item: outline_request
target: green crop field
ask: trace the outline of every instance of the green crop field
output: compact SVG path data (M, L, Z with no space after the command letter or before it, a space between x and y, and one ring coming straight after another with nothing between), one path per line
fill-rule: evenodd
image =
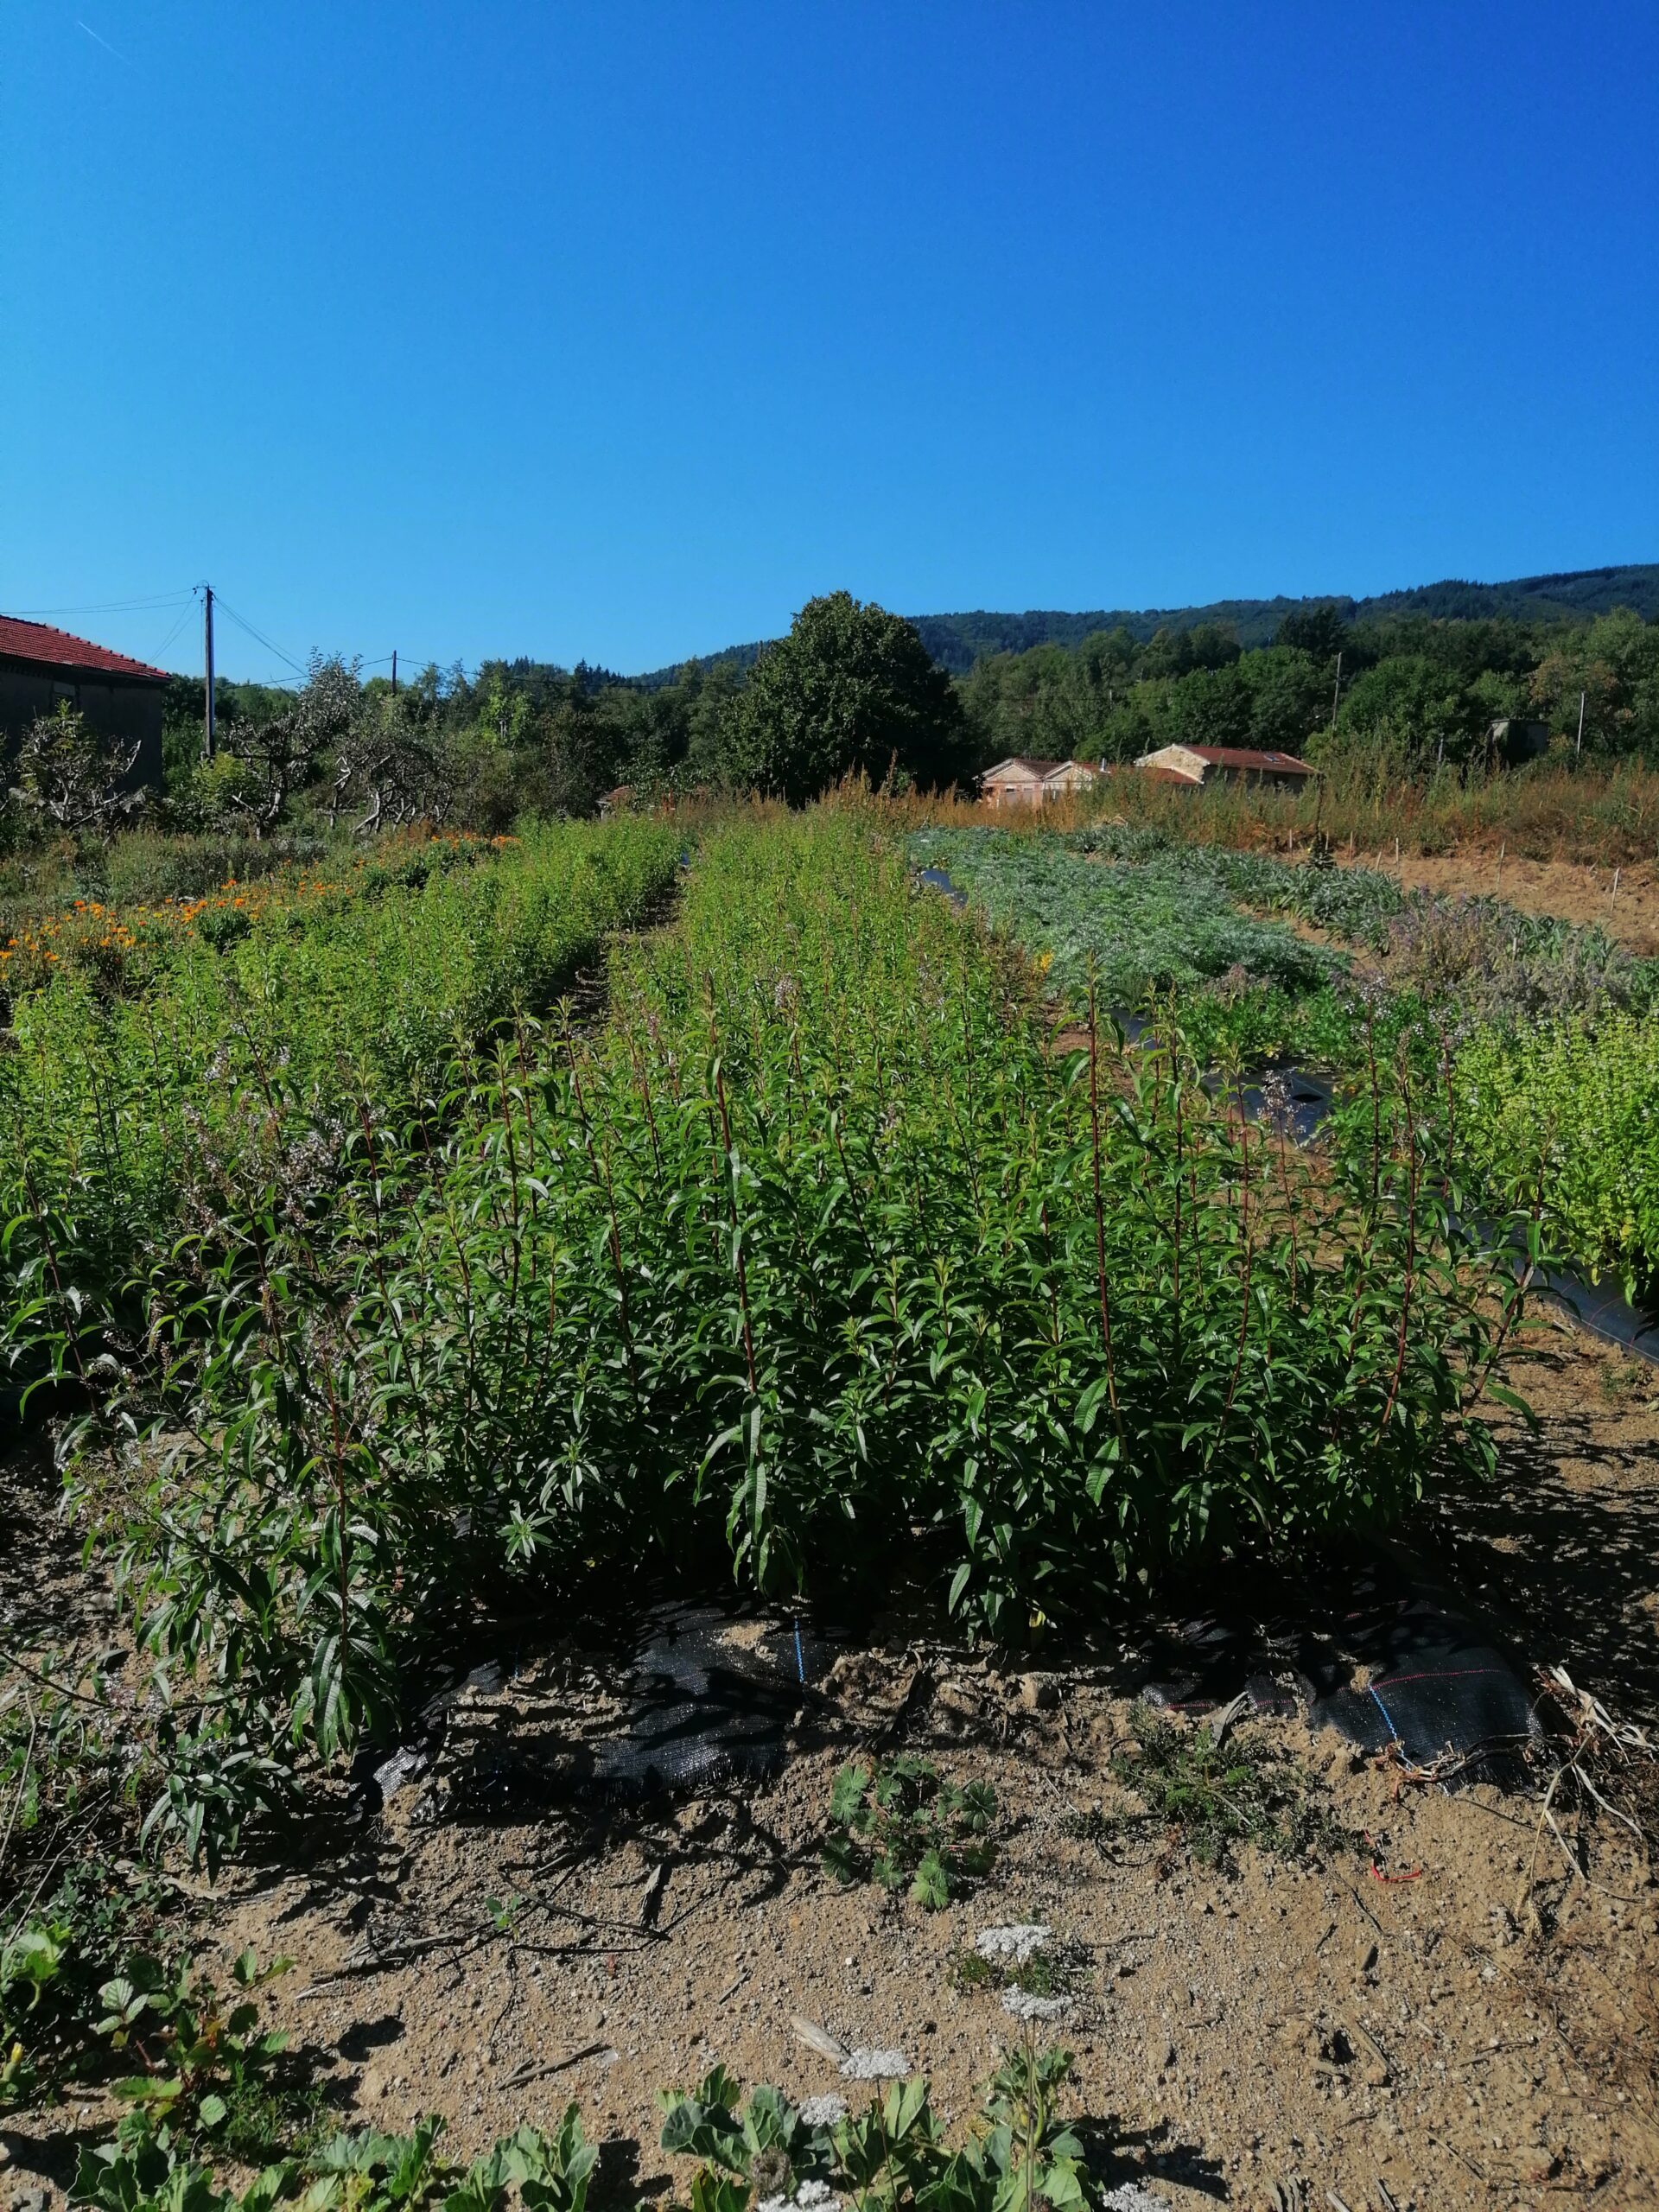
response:
M572 1020L551 998L606 930L639 919L675 871L681 838L659 822L561 831L298 917L283 902L225 944L184 938L123 994L71 969L18 999L5 1072L6 1350L15 1376L71 1414L74 1493L168 1694L154 1742L150 1830L219 1854L251 1813L281 1809L305 1765L396 1726L423 1654L487 1593L537 1603L610 1565L809 1592L884 1577L897 1544L964 1624L1015 1643L1128 1579L1237 1548L1388 1521L1443 1469L1484 1463L1480 1414L1514 1286L1462 1240L1437 1189L1410 1067L1386 1060L1316 1159L1212 1096L1177 1027L1153 1051L1125 1052L1101 1013L1087 1048L1057 1053L1028 971L1013 971L976 921L916 884L903 846L855 808L730 821L701 836L671 926L616 944L604 1014ZM1110 871L1060 853L1033 893Z
M1173 1015L1194 1052L1216 1065L1257 1067L1284 1056L1355 1082L1380 1053L1409 1065L1443 1170L1470 1179L1479 1204L1535 1217L1554 1258L1596 1277L1611 1273L1637 1294L1659 1275L1659 1209L1656 1204L1656 963L1625 955L1600 931L1522 912L1497 900L1410 894L1377 870L1317 870L1264 855L1171 842L1159 833L1109 825L1064 834L980 829L922 830L908 841L914 865L944 872L992 931L1030 957L1058 1006L1077 1010L1092 986L1100 1001L1134 1014ZM1317 944L1294 934L1290 917L1319 928Z

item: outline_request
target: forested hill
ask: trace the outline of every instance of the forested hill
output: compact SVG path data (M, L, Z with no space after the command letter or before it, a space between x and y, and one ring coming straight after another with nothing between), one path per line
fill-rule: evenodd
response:
M1622 606L1633 608L1649 620L1659 620L1659 563L1622 565L1538 575L1487 584L1453 579L1360 599L1340 594L1232 600L1177 608L1134 610L975 612L915 616L912 619L934 660L953 673L966 674L982 655L1023 651L1046 642L1074 646L1092 633L1122 628L1144 643L1160 628L1180 632L1205 624L1229 625L1246 648L1269 643L1287 613L1332 604L1348 622L1414 616L1450 620L1507 617L1532 622L1559 620L1583 622ZM701 668L725 659L748 667L762 648L753 642L698 658ZM667 682L677 671L665 669L639 680L648 683Z

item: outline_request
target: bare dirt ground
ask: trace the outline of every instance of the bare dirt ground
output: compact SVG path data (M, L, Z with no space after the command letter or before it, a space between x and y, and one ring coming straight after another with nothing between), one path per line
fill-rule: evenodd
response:
M963 2125L1001 2048L1023 2033L994 1988L963 1986L959 1961L987 1926L1044 1922L1060 1946L1067 2011L1050 2028L1077 2056L1073 2097L1113 2177L1135 2177L1175 2206L1269 2204L1274 2182L1300 2176L1314 2205L1435 2207L1537 2207L1581 2196L1622 2209L1659 2202L1659 1893L1634 1842L1610 1820L1560 1843L1540 1825L1538 1791L1414 1785L1297 1719L1250 1724L1306 1766L1316 1799L1354 1842L1296 1862L1243 1845L1232 1868L1205 1868L1172 1834L1090 1834L1137 1801L1111 1773L1132 1722L1109 1650L1027 1677L893 1619L841 1657L798 1719L781 1772L645 1805L560 1790L556 1780L571 1743L613 1732L624 1702L614 1662L566 1643L525 1651L516 1673L460 1693L435 1767L302 1865L239 1872L200 1898L222 1961L249 1943L296 1961L271 1993L276 2016L318 2055L344 2114L387 2127L435 2109L465 2152L579 2097L623 2202L665 2185L653 2092L693 2081L715 2060L802 2095L856 2088L798 2036L797 2014L847 2044L893 2048L933 2078L943 2113ZM1541 1416L1538 1435L1507 1416L1501 1480L1476 1499L1441 1499L1403 1533L1415 1555L1455 1580L1534 1662L1560 1662L1625 1717L1659 1715L1659 1374L1551 1325L1516 1377ZM819 1865L831 1777L844 1758L903 1747L998 1792L999 1856L983 1886L938 1915L868 1885L843 1890ZM11 2134L16 2182L62 2169L45 2116Z
M1410 888L1444 893L1497 896L1525 912L1558 917L1581 926L1593 924L1632 953L1645 957L1659 953L1659 867L1647 861L1618 869L1615 888L1615 868L1560 860L1537 861L1479 849L1433 856L1405 855L1397 860L1392 851L1350 853L1344 846L1335 852L1338 865L1375 868Z

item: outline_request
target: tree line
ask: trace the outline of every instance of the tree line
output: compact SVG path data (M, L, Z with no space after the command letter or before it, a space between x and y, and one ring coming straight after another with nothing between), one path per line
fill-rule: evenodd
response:
M165 813L179 827L265 833L295 820L363 833L418 819L494 832L521 816L590 815L619 787L643 800L672 792L756 791L800 804L849 773L898 787L969 786L980 770L1009 754L1123 763L1171 742L1292 752L1321 763L1362 755L1404 776L1491 766L1492 723L1504 718L1541 721L1554 749L1594 759L1659 755L1659 625L1622 607L1585 622L1408 617L1355 621L1339 602L1293 609L1268 645L1246 649L1228 625L1209 621L1138 639L1127 626L983 658L956 678L932 660L915 626L842 590L809 601L784 638L748 658L688 663L671 681L631 679L582 664L570 670L525 659L486 661L474 672L429 666L397 689L339 658L317 658L299 691L223 683L217 692L218 749L203 759L200 686L178 677L167 700ZM34 830L107 831L132 815L127 761L60 715L32 732L22 748L4 815L13 839Z

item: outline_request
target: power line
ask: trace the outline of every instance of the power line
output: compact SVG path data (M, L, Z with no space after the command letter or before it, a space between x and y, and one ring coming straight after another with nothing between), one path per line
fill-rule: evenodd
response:
M175 618L165 638L156 650L155 658L159 661L193 612L193 601L188 600Z
M16 619L33 619L55 615L67 615L112 612L142 612L173 606L182 601L188 602L193 595L192 588L118 601L20 609L16 611Z
M301 677L305 677L309 673L301 664L259 631L226 601L221 594L215 591L215 602L221 610L228 614L249 634Z

